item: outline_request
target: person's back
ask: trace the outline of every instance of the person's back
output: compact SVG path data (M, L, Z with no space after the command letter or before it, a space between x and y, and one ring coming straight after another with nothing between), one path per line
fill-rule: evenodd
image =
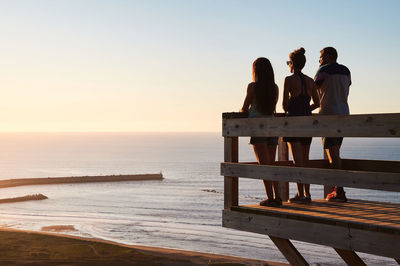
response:
M349 69L346 66L333 62L321 66L317 72L315 78L315 82L318 87L318 92L320 100L320 109L319 113L322 115L341 115L339 114L347 115L350 113L348 103L349 88L351 84L351 77Z
M306 116L311 115L311 110L312 108L310 104L311 97L313 93L314 84L312 79L306 75L300 72L297 72L292 75L285 78L285 84L287 85L289 96L285 98L284 108L288 115L289 116Z

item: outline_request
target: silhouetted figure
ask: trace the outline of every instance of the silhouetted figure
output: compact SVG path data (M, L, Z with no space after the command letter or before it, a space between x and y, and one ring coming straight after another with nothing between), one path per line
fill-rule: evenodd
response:
M248 113L248 117L274 117L275 109L278 98L278 86L275 84L273 68L270 62L267 58L260 57L254 61L252 70L253 76L253 81L248 85L246 97L241 111ZM275 163L276 149L278 141L278 137L251 137L250 142L253 146L256 157L259 164L267 165ZM260 202L260 206L281 206L282 202L279 191L279 186L278 182L267 180L263 180L264 185L267 195L267 199Z
M317 72L314 80L317 87L320 100L320 115L348 115L349 111L348 100L349 88L351 84L351 77L349 69L345 66L337 63L337 59L338 55L336 49L332 47L325 47L320 52L320 67ZM325 137L323 140L323 145L329 159L332 168L337 169L341 169L340 149L343 139L342 137ZM331 194L327 194L326 201L345 202L347 201L343 187L335 187Z
M319 107L319 99L313 79L301 72L306 62L305 53L305 48L300 48L289 54L289 60L287 63L292 74L291 76L287 76L284 81L283 106L286 116L310 116L313 110ZM296 167L307 167L309 160L309 154L312 137L285 137L283 141L287 141ZM294 197L289 199L289 202L300 203L311 203L310 184L297 183L297 193ZM309 105L312 98L313 104Z

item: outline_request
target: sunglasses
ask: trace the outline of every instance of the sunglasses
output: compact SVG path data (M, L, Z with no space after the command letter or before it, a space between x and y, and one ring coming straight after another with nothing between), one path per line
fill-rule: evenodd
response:
M293 64L293 62L291 61L286 61L286 63L288 66Z

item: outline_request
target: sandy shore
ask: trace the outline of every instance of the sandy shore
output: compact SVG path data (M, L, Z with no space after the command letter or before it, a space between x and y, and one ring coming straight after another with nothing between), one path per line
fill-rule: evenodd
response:
M280 263L263 261L227 256L160 248L124 245L108 241L70 236L50 233L26 231L3 228L0 231L0 265L186 265L287 265ZM57 229L72 230L75 228L69 226L55 226L47 229L57 231L64 231Z
M79 183L102 182L113 182L132 181L155 180L161 180L164 178L160 172L159 174L151 174L129 175L117 175L95 176L89 176L67 177L59 177L37 178L30 178L14 179L0 180L0 188L33 185L61 184Z

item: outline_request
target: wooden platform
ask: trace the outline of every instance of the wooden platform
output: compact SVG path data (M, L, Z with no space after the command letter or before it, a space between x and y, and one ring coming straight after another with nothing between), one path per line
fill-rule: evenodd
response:
M400 138L400 113L386 114L340 115L317 115L300 117L286 117L282 114L277 114L273 117L255 118L248 118L242 113L223 113L222 118L222 134L224 138L224 161L221 165L221 174L224 178L224 206L222 223L224 227L268 235L291 265L309 265L290 240L296 240L333 247L347 265L366 265L355 251L394 258L400 265L400 204L388 202L376 202L357 200L351 200L346 203L329 203L324 200L314 200L311 205L293 204L285 204L280 208L264 207L256 205L239 206L239 178L247 178L263 180L272 180L279 183L279 196L286 201L289 196L289 182L324 185L324 196L330 193L334 186L338 186L385 191L400 192L400 161L390 161L355 159L343 159L334 163L328 161L327 157L309 161L302 167L297 167L288 159L288 146L282 137L347 137ZM279 136L278 153L278 161L268 165L239 161L239 138L243 136L264 137Z
M350 200L346 203L332 203L321 199L313 201L311 205L286 203L281 207L266 207L255 205L234 206L229 209L223 210L223 226L236 229L278 237L285 238L330 246L337 248L396 258L400 256L400 215L400 204L355 200Z

